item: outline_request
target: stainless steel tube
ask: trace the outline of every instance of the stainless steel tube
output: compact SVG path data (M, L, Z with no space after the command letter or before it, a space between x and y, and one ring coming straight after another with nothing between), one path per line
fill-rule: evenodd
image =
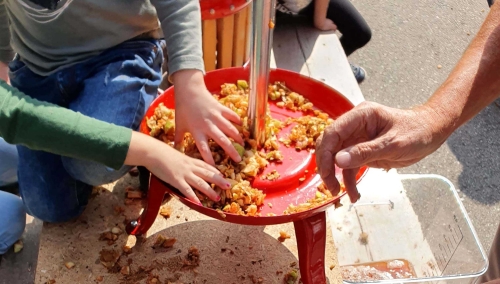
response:
M268 93L267 91L268 87L270 63L270 58L272 43L272 29L274 29L276 0L253 0L252 43L250 62L250 90L248 115L250 124L251 135L257 141L259 146L263 145L265 141L265 120L267 108Z

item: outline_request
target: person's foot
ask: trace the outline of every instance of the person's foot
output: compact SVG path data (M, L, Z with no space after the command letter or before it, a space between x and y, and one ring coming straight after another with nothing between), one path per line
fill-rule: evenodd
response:
M350 63L351 68L354 75L358 83L358 84L364 81L364 80L366 76L366 71L361 67L357 65Z

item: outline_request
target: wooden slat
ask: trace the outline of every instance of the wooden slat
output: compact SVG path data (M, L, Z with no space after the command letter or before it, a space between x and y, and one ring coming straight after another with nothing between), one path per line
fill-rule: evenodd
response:
M235 14L234 21L234 28L233 47L232 66L242 66L244 62L245 58L246 42L246 34L248 33L247 20L247 14L245 9Z
M231 15L217 20L217 69L231 67L232 61L233 42L234 22L234 15Z
M246 62L250 57L250 53L251 45L250 47L251 42L252 32L252 20L253 16L252 11L252 5L249 5L243 10L246 14L246 25L247 31L245 35L245 49L244 60L242 61Z
M301 50L297 36L295 24L290 24L282 25L278 22L274 29L273 38L273 46L274 64L275 62L277 68L287 69L304 75L309 76L309 71L307 68L306 60ZM272 58L270 62L273 62Z
M206 71L210 71L216 69L216 55L217 39L217 35L216 20L204 20L202 23L202 30L203 36L202 34L203 46L203 54L205 69Z
M307 25L296 23L297 37L311 77L321 81L334 88L348 98L355 106L365 100L355 79L344 51L338 38L335 33L323 33L314 28ZM278 53L275 49L275 54Z

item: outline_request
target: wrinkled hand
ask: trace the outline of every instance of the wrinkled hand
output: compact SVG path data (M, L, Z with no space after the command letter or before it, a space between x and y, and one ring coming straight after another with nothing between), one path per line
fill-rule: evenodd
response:
M10 84L10 80L8 74L9 71L8 64L4 63L5 62L0 62L0 80L4 80L5 81L9 84Z
M215 165L208 143L208 138L212 139L223 148L226 153L236 162L240 162L241 158L228 137L232 138L236 142L243 145L244 142L237 129L232 123L240 125L241 123L240 117L234 112L228 108L222 105L214 99L205 86L202 73L195 70L184 70L173 73L173 77L175 88L175 108L176 112L175 121L176 126L175 143L177 145L181 142L186 132L191 133L204 160L211 165Z
M220 198L211 187L209 183L213 183L223 189L229 189L230 185L216 168L200 160L192 158L181 153L164 143L147 135L142 134L137 132L133 132L128 153L125 162L128 165L143 165L153 174L162 180L168 183L180 191L187 198L196 203L200 204L200 201L194 192L193 188L197 189L211 199L219 202Z
M408 166L419 161L440 147L450 134L443 130L447 123L446 118L441 117L429 107L423 106L408 110L395 109L371 102L364 102L339 118L324 131L323 135L318 138L316 146L316 160L319 174L332 194L337 194L341 188L335 176L335 164L343 170L343 179L346 190L352 202L356 202L360 198L356 186L356 174L361 166L365 166L388 169Z
M331 19L325 18L324 20L320 21L315 21L315 27L320 30L323 31L335 31L337 30L337 26L335 24Z

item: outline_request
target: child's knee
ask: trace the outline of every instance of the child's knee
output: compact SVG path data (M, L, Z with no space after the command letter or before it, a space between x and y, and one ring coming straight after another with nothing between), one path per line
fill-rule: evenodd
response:
M32 216L45 222L54 223L66 222L78 217L85 209L92 191L92 186L79 182L73 182L73 185L63 181L62 184L64 186L57 188L52 188L52 191L46 187L39 187L33 190L21 186L20 190L23 197L23 201L26 212Z
M56 208L43 208L36 206L30 206L29 210L29 214L34 217L43 221L43 222L54 223L60 223L69 221L74 219L80 216L83 211L85 207L78 206L71 208L66 208L66 210L60 210Z
M113 182L117 180L127 173L132 167L128 166L124 166L117 170L115 170L99 163L81 160L70 158L63 157L62 159L64 167L69 174L75 179L90 185L95 186Z
M26 220L26 213L24 209L24 206L20 198L12 194L0 191L0 204L2 204L0 211L0 222L3 226L0 226L0 255L6 252L22 235L24 231Z

